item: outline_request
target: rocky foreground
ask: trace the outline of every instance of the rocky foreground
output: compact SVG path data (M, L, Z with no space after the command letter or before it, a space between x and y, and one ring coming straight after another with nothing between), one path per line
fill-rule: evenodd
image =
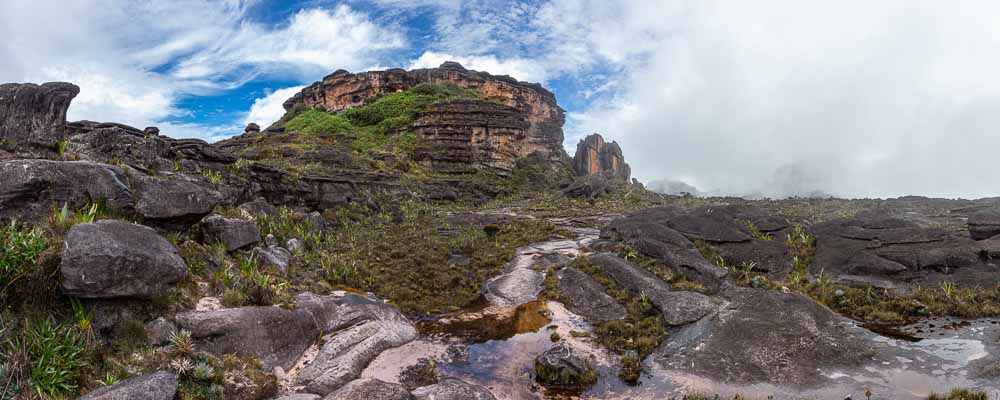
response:
M922 398L962 386L952 399L1000 388L1000 225L1000 199L949 200L914 197L886 200L793 199L776 201L656 195L632 180L620 146L595 134L580 142L572 159L562 149L563 113L552 94L540 86L447 63L436 69L333 73L285 102L286 116L270 127L248 126L243 134L216 144L164 136L156 129L87 121L65 122L66 110L80 89L66 83L0 85L0 389L0 398L149 399L376 399L703 398L737 396L807 398Z

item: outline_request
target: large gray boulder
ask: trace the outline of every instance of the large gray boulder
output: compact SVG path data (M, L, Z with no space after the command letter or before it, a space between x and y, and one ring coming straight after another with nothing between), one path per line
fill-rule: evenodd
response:
M824 380L823 371L858 368L870 360L875 353L865 339L859 336L850 322L803 295L770 290L735 287L722 294L729 303L721 311L670 334L667 339L654 354L654 360L666 368L705 376L719 381L744 384L761 383L784 385L811 385Z
M324 398L324 400L408 400L412 398L408 390L403 385L381 381L376 379L359 379L350 382L331 394Z
M76 85L60 82L52 82L40 85L11 83L0 85L0 143L4 149L17 149L40 148L52 153L57 143L65 134L66 113L72 100L81 90Z
M578 354L569 346L564 343L560 343L538 355L535 360L535 367L536 381L546 387L559 390L580 391L584 390L597 381L597 374L590 362Z
M52 215L53 211L65 205L72 210L85 206L88 201L103 201L108 209L129 213L133 206L133 194L129 186L127 177L121 169L115 166L82 161L76 162L65 162L31 159L0 161L0 219L15 219L33 221L39 221Z
M142 177L138 186L138 197L136 203L136 210L147 221L158 224L172 226L181 226L193 224L210 213L219 204L224 200L224 195L202 183L175 176L176 177Z
M590 276L577 268L567 267L557 272L558 284L560 292L560 297L571 311L593 322L604 322L624 318L627 314L627 310L613 298L607 294L604 288Z
M170 372L161 371L129 379L113 385L95 390L79 398L79 400L172 400L176 393L178 383L176 374Z
M473 385L457 379L450 378L442 380L436 384L419 388L411 392L415 400L495 400L495 397L484 387Z
M163 294L174 284L187 276L187 267L175 246L148 227L115 220L103 220L92 223L74 225L66 235L60 268L63 279L62 290L67 295L88 298L105 298L128 297L149 299Z
M242 248L260 241L260 231L258 226L252 222L237 218L226 218L216 214L205 217L200 223L198 227L202 237L202 242L207 244L219 242L223 244L227 251L232 251Z
M258 358L267 370L279 367L288 370L306 349L320 337L320 330L312 313L301 309L290 310L278 307L243 307L203 312L190 312L179 314L175 320L180 328L190 332L197 348L216 355L233 354Z
M300 309L310 312L328 334L316 359L298 374L296 384L305 386L307 392L323 395L330 393L351 381L357 379L368 364L383 351L405 344L415 339L417 335L416 329L397 309L361 296L351 294L340 297L305 294L296 298Z
M687 324L698 320L717 309L718 305L709 297L699 293L683 291L672 291L669 285L653 274L626 261L610 253L600 253L590 257L590 261L600 269L620 286L637 295L645 295L654 306L662 312L666 324L675 326Z

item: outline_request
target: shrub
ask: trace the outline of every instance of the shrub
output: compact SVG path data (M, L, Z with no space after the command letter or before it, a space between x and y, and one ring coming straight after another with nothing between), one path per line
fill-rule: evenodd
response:
M286 124L286 130L291 131L295 131L307 135L317 136L348 132L352 131L352 126L350 121L339 115L315 109L303 111Z

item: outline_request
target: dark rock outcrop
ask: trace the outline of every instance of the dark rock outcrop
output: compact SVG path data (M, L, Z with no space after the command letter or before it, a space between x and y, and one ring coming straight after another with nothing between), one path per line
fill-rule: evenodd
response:
M735 288L722 296L730 303L719 312L670 335L654 354L655 361L668 368L706 376L724 382L811 385L824 379L819 369L856 368L870 360L875 353L864 340L851 330L850 323L805 296L777 291L745 288Z
M718 305L709 297L700 293L681 291L672 291L668 284L644 269L637 267L610 253L603 253L590 256L590 261L622 287L636 294L640 294L648 297L650 302L663 313L665 324L676 326L687 324L698 320L717 309Z
M227 218L216 214L205 217L198 225L201 236L202 242L207 244L219 242L223 244L227 251L232 251L242 248L260 241L260 231L257 225L252 222L237 218Z
M410 393L403 385L381 381L374 379L359 379L350 382L331 394L324 398L324 400L407 400L411 399Z
M60 267L63 292L69 295L88 298L111 298L120 297L151 298L161 295L175 283L185 278L187 274L187 267L175 246L148 227L115 220L104 220L93 223L74 225L67 234Z
M571 311L588 319L593 322L605 322L610 320L623 319L627 313L626 309L613 298L607 294L602 286L586 273L572 267L567 267L557 272L558 282L561 297Z
M72 210L83 207L90 201L103 201L107 208L127 214L133 210L134 195L129 186L127 177L120 168L114 166L89 162L62 162L32 159L0 161L0 219L8 220L12 219L37 221L52 215L53 211L65 206Z
M138 186L138 198L136 204L136 211L143 217L147 223L169 226L186 226L194 223L210 213L219 204L224 200L224 195L202 183L178 177L167 178L155 177L142 177Z
M1000 235L1000 210L996 209L988 209L971 214L968 218L968 228L972 239L977 240L987 239L995 236Z
M538 355L535 360L535 367L536 381L548 388L578 392L584 390L597 381L597 373L589 361L575 353L572 348L564 343L560 343Z
M11 83L0 85L0 158L4 158L5 152L8 156L36 156L53 155L57 144L65 135L66 114L71 101L80 91L79 87L70 83L53 82L40 85Z
M413 391L412 394L415 400L495 400L495 398L487 389L480 386L473 385L457 379L449 378L442 381L436 384L419 388Z
M621 148L616 142L606 143L601 135L594 133L579 142L573 161L573 169L578 176L602 175L606 177L619 179L626 182L630 180L631 168L625 163Z
M134 399L157 400L173 400L176 393L178 383L177 376L170 372L161 371L133 378L120 382L114 385L95 390L79 398L78 400L129 400Z

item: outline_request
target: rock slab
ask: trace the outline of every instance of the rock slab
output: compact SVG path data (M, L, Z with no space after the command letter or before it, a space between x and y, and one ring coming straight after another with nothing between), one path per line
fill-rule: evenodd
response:
M176 374L169 372L162 371L126 380L111 386L101 388L82 396L77 400L172 400L176 393L178 383Z

